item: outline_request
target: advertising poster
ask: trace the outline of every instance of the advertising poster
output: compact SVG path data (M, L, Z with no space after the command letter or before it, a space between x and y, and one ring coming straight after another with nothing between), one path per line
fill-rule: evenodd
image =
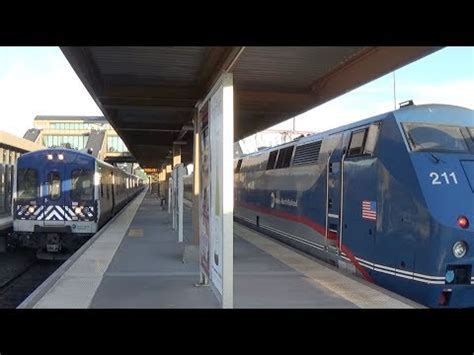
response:
M220 177L222 174L222 166L218 163L222 161L222 133L223 111L223 88L221 86L212 97L210 101L209 118L209 129L211 137L210 146L212 154L211 157L211 168L212 176L210 208L210 251L211 281L217 291L222 295L223 290L222 281L223 270L222 266L223 224L221 200L222 198L222 182Z

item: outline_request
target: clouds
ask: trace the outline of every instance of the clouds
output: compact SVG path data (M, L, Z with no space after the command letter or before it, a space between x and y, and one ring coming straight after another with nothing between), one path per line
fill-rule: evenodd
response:
M36 54L42 58L36 58L30 55L35 51L13 54L5 49L0 49L9 55L11 59L2 63L3 69L0 78L0 129L21 137L27 129L33 127L33 120L36 115L103 115L58 48L47 49L43 48ZM35 59L37 63L32 63Z

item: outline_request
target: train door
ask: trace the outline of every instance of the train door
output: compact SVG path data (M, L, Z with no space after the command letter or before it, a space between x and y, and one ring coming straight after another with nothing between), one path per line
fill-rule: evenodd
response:
M65 217L64 213L65 197L63 192L62 183L65 174L57 167L54 166L50 169L43 172L44 175L42 180L45 182L43 188L43 223L46 226L57 225L61 225L65 224Z
M343 162L346 154L340 149L335 149L330 155L327 162L327 182L326 186L327 190L326 197L326 225L325 229L326 247L330 254L338 254L339 250L339 245L340 231L342 216L342 205L343 173Z

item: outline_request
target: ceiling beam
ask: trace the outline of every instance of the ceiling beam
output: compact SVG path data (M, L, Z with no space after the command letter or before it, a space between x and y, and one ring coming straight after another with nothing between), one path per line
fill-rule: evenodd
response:
M213 87L223 73L230 72L244 51L245 47L226 47L222 50L210 49L207 54L207 58L213 58L206 63L206 55L203 61L203 65L201 67L199 77L199 85L200 99L203 99Z
M286 92L235 90L235 108L244 111L289 112L293 112L304 111L305 108L313 104L315 100L315 96L311 93L300 93Z
M106 86L99 98L105 102L108 100L131 100L129 101L137 100L139 104L142 101L147 101L156 102L162 100L176 100L191 101L194 103L199 97L199 93L196 89L192 88L162 87L158 86Z

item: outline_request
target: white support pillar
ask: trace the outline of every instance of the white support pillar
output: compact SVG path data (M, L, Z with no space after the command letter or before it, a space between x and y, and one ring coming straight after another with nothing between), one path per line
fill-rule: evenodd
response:
M193 190L192 205L192 228L193 234L191 239L186 240L183 250L183 262L185 263L191 260L199 263L199 232L200 224L199 226L200 202L200 152L198 111L196 108L193 120L193 131L194 135L193 144L193 185L192 192ZM203 284L207 283L207 280L200 279L202 285Z
M168 181L168 211L169 215L171 213L172 197L171 189L172 183L172 178L170 177Z
M203 147L201 163L201 189L200 204L202 208L200 212L200 240L201 276L204 265L208 267L208 275L212 288L223 308L233 308L233 302L233 150L234 132L233 83L233 75L229 73L224 73L203 102L199 105L199 110L207 111L200 117L206 117L206 123L202 118L200 123L201 145Z
M192 219L193 233L192 244L199 245L199 221L200 205L199 201L200 193L200 138L198 116L196 112L193 122L194 128L193 151L193 192Z
M184 187L183 182L183 178L185 171L184 165L182 163L177 166L176 171L176 179L177 195L176 193L177 199L176 204L178 228L178 242L181 243L183 242L183 194L183 189Z

